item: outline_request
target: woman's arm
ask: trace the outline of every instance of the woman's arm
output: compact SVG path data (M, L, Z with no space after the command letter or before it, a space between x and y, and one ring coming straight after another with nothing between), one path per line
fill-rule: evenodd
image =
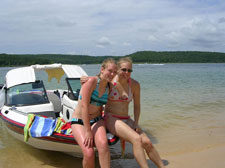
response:
M93 147L93 136L91 130L89 114L88 108L89 106L91 94L94 89L96 86L96 82L97 82L95 77L90 77L87 82L85 82L82 86L82 94L81 105L82 119L84 124L85 134L84 145L88 147Z
M134 128L136 129L138 128L138 124L140 116L140 85L137 81L132 79L132 91L133 95L134 107L134 119L135 123Z
M122 86L117 80L117 76L113 77L115 78L110 82L110 87L111 89L112 85L117 89L119 93L121 98L123 99L127 99L128 97L127 93L125 92L123 87ZM88 76L82 76L80 79L82 85L86 82L87 82L90 77Z

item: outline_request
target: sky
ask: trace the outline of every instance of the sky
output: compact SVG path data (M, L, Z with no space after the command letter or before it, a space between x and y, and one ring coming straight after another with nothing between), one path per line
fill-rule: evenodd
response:
M225 52L225 0L0 0L0 53L15 54L66 54L79 55L102 56L108 55L119 56L124 56L139 51L198 51Z

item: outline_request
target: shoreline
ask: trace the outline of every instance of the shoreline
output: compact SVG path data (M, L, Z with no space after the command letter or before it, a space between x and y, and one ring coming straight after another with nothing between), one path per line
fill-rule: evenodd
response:
M214 167L219 168L224 168L225 166L224 155L225 157L225 144L220 144L222 145L217 145L212 147L208 147L206 148L201 150L197 150L192 152L180 154L163 156L162 154L162 159L167 162L166 167L169 168L191 168L189 167L196 168L201 168L199 167L210 168Z

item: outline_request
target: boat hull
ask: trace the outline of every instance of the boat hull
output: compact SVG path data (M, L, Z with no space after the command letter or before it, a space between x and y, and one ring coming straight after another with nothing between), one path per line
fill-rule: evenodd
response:
M2 110L0 113L0 117L2 120L4 124L3 124L6 128L9 133L15 138L29 145L39 149L63 152L76 157L82 157L82 152L79 146L72 135L66 135L59 133L54 133L50 136L46 137L41 137L37 138L29 137L28 141L26 143L24 140L24 130L25 124L23 123L18 122L9 118L2 113ZM111 135L112 137L113 138L108 138L109 145L113 145L118 141L117 137Z
M3 124L9 133L15 138L27 144L39 149L49 150L53 151L57 151L67 153L74 156L78 157L82 157L82 152L80 148L77 144L73 137L74 136L69 136L57 133L55 133L51 136L47 137L43 137L37 138L29 137L28 141L26 142L24 142L24 127L25 125L12 120L2 115L2 113L0 113L0 118L2 119L3 123Z

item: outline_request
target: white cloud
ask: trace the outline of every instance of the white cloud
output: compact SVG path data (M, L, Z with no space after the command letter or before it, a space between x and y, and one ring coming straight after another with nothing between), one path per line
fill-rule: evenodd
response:
M157 42L158 41L157 37L153 35L149 35L148 38L149 41L153 42Z
M124 55L141 50L155 50L159 51L176 50L203 50L225 52L224 44L225 38L224 31L225 33L225 2L220 0L212 1L208 0L204 1L188 0L190 1L166 0L136 0L124 1L116 0L112 1L104 0L67 0L63 1L55 0L2 0L0 8L0 53L51 53L51 51L62 53L69 53L76 50L76 54L103 55L115 54L116 55Z
M221 17L223 18L219 18L218 23L221 23L219 24L224 23L225 23L225 17Z
M121 45L126 46L130 46L132 45L128 42L125 42Z
M95 46L102 48L104 48L106 46L111 45L114 43L107 37L102 37L97 41L97 45Z

